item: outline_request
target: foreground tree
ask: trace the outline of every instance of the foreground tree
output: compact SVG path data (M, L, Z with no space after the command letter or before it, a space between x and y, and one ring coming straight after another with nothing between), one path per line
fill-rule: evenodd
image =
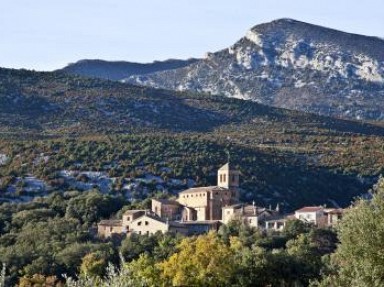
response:
M183 239L178 247L180 251L172 255L169 259L162 262L158 266L161 271L161 277L165 286L231 286L231 281L236 271L236 265L234 261L233 250L227 245L221 241L216 233L208 233L210 234L199 236L196 238L187 238Z
M361 287L384 286L384 180L382 177L373 188L373 197L371 201L361 199L357 201L353 207L347 211L339 227L339 237L340 243L336 251L332 256L329 270L337 270L327 276L320 282L313 283L313 286L357 286Z

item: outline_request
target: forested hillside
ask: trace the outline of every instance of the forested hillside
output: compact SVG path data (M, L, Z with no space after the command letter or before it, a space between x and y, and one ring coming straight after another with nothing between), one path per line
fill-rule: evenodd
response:
M384 128L367 123L348 121L270 107L247 101L222 97L169 91L138 87L102 80L84 78L57 73L41 73L19 70L1 69L0 128L3 139L0 144L1 163L0 168L2 175L1 185L6 199L16 190L24 191L16 185L28 185L28 175L45 181L43 191L63 188L58 182L65 181L65 171L76 176L89 172L98 172L121 184L114 184L106 190L121 193L127 178L151 176L159 177L166 183L156 189L156 184L146 189L150 193L165 189L174 194L187 185L215 184L214 172L219 165L227 161L227 151L242 173L242 196L245 201L255 200L264 205L283 203L288 210L309 203L327 203L336 201L340 205L347 205L353 197L363 193L382 170ZM86 186L98 183L96 179L83 179ZM185 183L175 187L170 183L173 179ZM141 199L148 195L138 194L137 198Z
M188 281L189 273L176 273L169 267L196 252L206 255L206 249L200 249L202 240L218 250L216 261L226 263L222 256L230 258L231 265L222 265L228 277L223 276L217 269L205 271L205 266L198 270L204 279L222 277L222 284L241 284L246 287L255 284L308 284L310 279L320 279L321 256L334 250L336 242L334 231L320 231L307 226L294 226L283 234L263 234L256 230L246 230L235 224L219 234L187 239L165 235L145 236L103 241L95 236L94 228L100 219L119 218L126 209L149 208L150 198L173 198L181 191L191 186L216 185L216 170L229 159L241 173L241 200L272 208L279 204L283 212L288 213L301 206L319 204L348 206L354 197L365 193L383 171L384 157L384 128L374 124L343 120L264 106L253 102L188 92L175 92L134 86L103 80L85 78L57 73L42 73L20 70L0 69L0 224L0 262L5 263L7 282L13 284L20 281L20 286L41 282L63 282L62 274L80 276L80 280L96 280L101 284L108 262L119 265L119 251L128 263L121 271L135 274L125 286L162 282L167 285L185 282L199 285L202 281ZM265 262L254 270L254 261ZM189 266L201 263L191 261ZM265 278L258 277L268 271ZM192 246L183 252L185 245ZM158 277L160 271L165 273Z

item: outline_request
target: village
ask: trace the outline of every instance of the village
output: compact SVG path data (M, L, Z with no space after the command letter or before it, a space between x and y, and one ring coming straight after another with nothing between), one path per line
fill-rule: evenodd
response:
M151 209L139 210L127 210L120 219L101 220L98 224L98 236L105 238L122 235L139 234L153 234L157 232L190 235L206 233L212 230L217 231L221 225L228 224L231 220L236 220L247 226L265 231L282 231L289 220L298 220L321 227L333 227L342 219L343 209L339 208L328 208L321 206L305 206L290 214L282 214L278 204L275 209L256 206L254 202L250 204L239 202L240 172L234 169L229 162L217 170L217 186L199 187L189 188L179 193L177 199L152 199Z

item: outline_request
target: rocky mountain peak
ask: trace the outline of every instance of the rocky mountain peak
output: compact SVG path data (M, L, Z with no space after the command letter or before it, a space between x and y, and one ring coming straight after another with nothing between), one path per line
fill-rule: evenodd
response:
M204 58L181 68L142 75L134 75L123 80L130 83L176 90L190 90L253 100L264 104L291 109L302 110L327 115L357 119L370 119L379 120L384 119L384 105L382 100L384 96L384 41L378 38L347 33L291 19L280 19L271 22L258 25L250 29L243 38L228 48L214 53L210 53Z

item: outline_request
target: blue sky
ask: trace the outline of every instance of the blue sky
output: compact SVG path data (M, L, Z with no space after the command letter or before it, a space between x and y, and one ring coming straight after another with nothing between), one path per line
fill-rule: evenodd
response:
M121 60L140 62L148 62L170 58L202 57L207 52L212 52L229 46L244 35L246 31L254 25L280 18L291 18L354 33L384 37L384 0L320 0L316 1L302 0L137 0L0 0L0 67L23 68L39 70L51 70L62 67L71 62L86 58L92 59Z

